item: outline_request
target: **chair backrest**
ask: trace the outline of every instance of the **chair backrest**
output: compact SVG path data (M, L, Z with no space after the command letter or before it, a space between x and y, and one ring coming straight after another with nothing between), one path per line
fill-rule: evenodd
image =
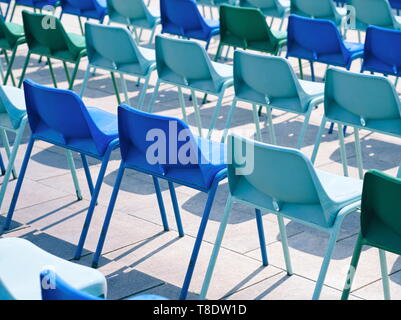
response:
M380 76L367 75L358 73L354 73L334 68L330 68L326 74L325 97L324 105L325 111L325 115L331 119L356 125L369 127L371 120L391 120L400 119L401 115L401 104L393 84L387 78Z
M397 10L401 9L401 0L389 0L389 2L392 8L397 9Z
M149 10L143 0L107 0L108 15L112 21L125 24L130 25L131 21L141 19L147 19L149 14Z
M290 216L294 216L294 208L298 208L295 214L299 214L299 219L322 226L329 226L332 222L334 213L324 208L325 204L329 203L327 195L323 188L309 159L298 150L277 146L269 145L234 135L230 135L228 141L228 176L230 192L233 196L258 206L277 211ZM242 171L247 166L246 172Z
M289 109L291 104L292 108L297 107L294 111L303 112L307 108L308 100L288 60L283 58L249 53L238 49L234 54L234 84L236 97L259 104L270 105L280 108Z
M72 91L45 87L35 83L30 80L24 80L24 89L27 113L30 126L33 135L50 142L62 145L72 145L78 148L84 146L96 154L102 155L109 144L102 139L103 135L90 116L86 107L79 96Z
M366 37L364 49L364 56L362 70L369 70L375 72L381 72L385 74L401 75L401 31L378 27L370 26L366 32Z
M389 28L395 28L395 20L388 0L348 0L348 4L355 8L355 16L356 20L357 28L364 30L370 25L372 25Z
M217 77L205 49L197 42L189 40L175 39L162 36L156 36L155 44L156 50L157 69L159 78L172 83L181 85L198 87L207 90L218 90L221 83L218 82Z
M401 254L401 245L400 241L401 235L401 203L400 199L401 189L401 180L375 170L371 170L365 174L362 198L361 217L361 232L363 237L372 243L386 250Z
M294 14L307 17L321 19L327 19L333 21L337 24L341 21L341 16L340 18L338 14L334 4L333 0L291 0L291 13Z
M95 5L96 0L61 0L61 6L63 7L67 5L78 9L79 10L85 10L94 9L96 8Z
M98 24L86 23L85 28L85 35L87 52L90 63L96 66L114 70L128 71L128 70L137 74L145 74L149 66L149 62L144 58L130 32L125 28L117 26L109 26Z

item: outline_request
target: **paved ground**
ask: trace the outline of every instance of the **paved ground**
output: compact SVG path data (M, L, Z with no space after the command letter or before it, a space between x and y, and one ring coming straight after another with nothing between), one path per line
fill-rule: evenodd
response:
M176 231L169 193L165 183L162 187L171 227L171 232L163 232L151 179L147 176L129 171L124 179L99 268L108 278L109 298L118 299L141 292L160 294L173 299L177 298L181 287L205 202L205 195L183 187L177 187L186 236L180 239ZM264 214L263 219L265 225L270 266L262 268L253 209L236 205L229 224L208 296L209 299L310 299L328 241L326 234L290 221L286 221L290 250L293 261L294 275L290 277L286 275L276 219L273 214ZM86 186L81 162L77 154L75 159L85 200L77 202L64 151L44 143L36 143L18 204L12 230L4 237L23 237L52 253L66 259L72 259L89 202L89 192ZM322 294L323 299L339 299L359 228L359 218L356 214L346 219L340 235ZM394 138L361 132L365 169L376 168L395 175L401 156L400 142ZM190 298L197 298L226 201L228 189L226 182L219 188L190 290ZM352 295L354 299L382 299L378 253L377 249L367 249L363 252ZM90 265L100 231L119 163L119 155L116 151L109 166L86 244L84 255L79 263ZM115 113L117 105L108 73L98 71L90 81L84 99L86 103ZM274 120L279 145L295 146L302 119L282 112L274 112ZM320 169L342 174L337 136L335 131L332 136L325 136L316 164ZM154 112L166 115L181 117L176 88L164 84ZM250 105L240 103L234 118L233 131L249 137L255 136ZM401 259L389 253L388 258L393 298L401 298ZM27 77L45 85L51 85L51 79L46 66L34 57L29 66ZM322 113L321 107L313 113L303 150L307 155L311 154ZM346 139L351 176L357 177L352 130ZM219 139L227 112L233 97L231 89L226 96L214 139ZM209 102L200 109L204 128L208 126L216 100L212 96ZM133 78L129 78L130 103L135 106L139 91ZM26 51L25 47L19 50L14 70L16 75L20 74ZM66 16L63 20L68 30L79 32L77 18ZM56 75L63 89L67 86L61 63L55 63ZM12 180L1 212L5 213L8 208L15 184ZM87 60L83 59L74 90L80 89ZM194 113L187 96L189 123L195 125ZM21 164L29 132L17 158L17 168ZM99 162L91 161L91 169L94 176L99 171ZM150 98L156 78L155 73L152 78L146 101ZM213 41L209 52L212 56L216 51L217 41ZM317 73L321 78L326 68L318 65ZM359 72L360 64L358 60L351 69ZM266 130L263 125L263 137L267 141ZM297 61L291 61L297 72ZM231 64L232 51L227 62ZM144 33L145 41L150 33ZM21 15L17 10L17 21Z

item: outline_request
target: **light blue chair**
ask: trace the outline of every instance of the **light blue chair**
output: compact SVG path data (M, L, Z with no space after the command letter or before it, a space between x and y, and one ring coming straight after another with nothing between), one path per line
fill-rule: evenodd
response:
M40 140L58 146L67 150L69 166L71 169L78 199L82 199L71 151L80 153L91 196L91 200L76 251L75 260L80 258L102 184L112 151L119 147L117 120L116 116L97 108L87 108L77 94L71 91L45 87L34 83L30 80L25 80L24 87L26 105L31 134L21 169L4 226L4 230L8 230L10 226L31 154L35 141ZM100 160L102 164L94 188L86 156Z
M87 294L97 297L105 297L107 292L106 277L100 272L91 268L67 261L51 254L41 249L27 240L19 238L0 238L0 300L42 300L41 285L53 285L46 280L40 282L40 273L46 268L51 268L58 274L75 288Z
M346 152L342 127L346 125L354 128L356 156L360 180L363 178L363 172L362 153L359 134L360 129L379 133L397 137L401 137L401 103L397 92L393 84L386 77L361 74L335 69L329 69L326 75L325 98L324 105L325 113L318 134L311 160L315 161L321 141L321 137L327 121L335 122L338 126L341 157L345 176L348 176L348 168ZM401 177L401 169L397 175Z
M286 265L287 273L291 276L292 270L287 241L286 231L283 217L326 232L330 235L329 242L319 274L313 295L313 299L319 298L339 232L345 217L359 209L362 189L362 181L335 175L315 169L309 159L298 150L269 145L236 136L229 135L228 140L228 174L230 193L221 223L200 295L201 300L205 298L207 293L226 227L229 220L233 203L241 203L255 208L262 254L262 259L264 266L268 264L264 238L261 211L277 214ZM244 150L246 151L244 164Z
M262 140L258 114L257 113L257 105L266 106L270 135L270 143L277 144L272 117L272 109L277 109L297 114L304 115L305 119L297 143L297 148L301 148L312 111L323 101L324 84L309 81L299 80L288 61L284 58L271 56L266 56L248 53L244 51L237 50L234 54L234 81L235 95L232 105L228 114L223 138L223 142L231 125L232 117L238 101L243 101L252 104L254 121L256 126L256 136L258 141Z
M151 175L155 184L159 206L165 231L169 229L162 197L159 186L158 179L165 179L168 183L178 230L179 236L183 237L184 233L174 184L183 185L207 194L207 200L202 217L180 295L180 299L186 299L206 227L219 183L226 178L227 172L224 157L224 145L193 136L187 125L179 119L145 113L121 104L118 109L119 133L122 159L110 201L92 265L96 268L100 257L118 194L120 186L125 170L129 169Z
M233 85L233 74L232 67L211 61L205 49L195 41L169 38L162 36L156 36L156 55L158 78L149 106L148 111L152 112L155 101L158 95L160 85L162 82L171 84L178 87L178 93L184 121L188 124L183 93L181 88L186 88L190 90L198 128L199 135L202 136L202 126L198 102L195 92L197 91L218 96L217 104L214 110L207 137L210 138L215 127L216 122L220 113L222 102L226 89Z
M110 71L118 103L121 103L119 90L115 78L115 73L119 74L125 97L125 103L130 105L126 81L123 75L128 75L138 77L138 84L140 83L140 79L144 77L144 84L141 92L139 96L138 108L143 108L145 97L151 74L156 68L155 53L153 49L144 48L137 45L129 31L124 28L120 27L86 23L85 30L86 47L89 61L82 86L80 96L83 96L90 74L91 67Z
M133 29L138 44L141 39L143 29L151 29L151 35L149 40L148 45L152 44L155 32L157 27L161 22L160 17L160 13L152 12L150 8L147 7L143 0L107 0L108 13L109 17L109 23L112 22L116 23L123 24ZM140 32L138 36L136 28L140 28Z

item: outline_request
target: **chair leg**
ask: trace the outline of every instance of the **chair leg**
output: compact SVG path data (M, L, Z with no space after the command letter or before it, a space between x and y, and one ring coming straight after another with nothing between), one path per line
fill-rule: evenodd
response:
M57 84L55 76L52 65L51 60L48 56L47 58L49 69L51 76L54 87L57 88Z
M179 101L182 111L183 119L185 123L189 123L188 122L186 111L185 100L183 95L182 88L178 86L178 95Z
M11 14L10 18L10 22L12 22L13 16L14 18L15 11L17 4L15 1L14 3Z
M231 195L229 195L226 205L223 217L221 222L213 249L212 254L210 258L208 267L203 283L199 299L203 301L206 297L214 270L217 260L226 228L232 211L233 199Z
M313 108L310 108L310 109L305 115L304 123L303 123L300 134L298 139L296 148L301 150L304 139L309 123L309 122Z
M252 104L252 109L253 119L255 124L256 130L256 137L258 141L262 141L262 137L261 132L259 119L257 107L255 104Z
M3 144L5 148L6 152L9 162L11 162L11 150L9 140L5 129L0 129L0 133ZM17 178L17 174L15 168L15 167L13 164L12 171L13 179L15 179ZM25 128L25 123L24 126L23 131ZM19 130L17 134L17 135L19 134ZM16 146L15 142L14 145L15 146ZM22 128L18 129L20 130ZM20 141L17 142L20 143ZM0 203L1 205L1 200Z
M91 67L88 63L88 65L85 72L84 79L84 80L81 86L80 95L81 99L84 95L84 94L87 84L89 80L90 74L90 69Z
M73 72L71 76L71 81L69 83L69 90L73 90L75 80L79 69L80 60L79 58L75 64L75 66Z
M271 144L272 144L276 145L277 143L274 127L272 116L272 108L268 106L267 107L267 118L269 130L270 136L270 140Z
M75 164L71 150L66 150L67 157L69 169L70 169L74 185L78 201L82 200L82 194L80 189L79 182L77 176Z
M303 73L302 60L300 59L298 59L299 69L300 74L300 78L303 80L304 78Z
M220 59L221 53L223 46L221 43L222 42L220 42L215 56L214 61L218 61Z
M15 80L12 71L12 67L15 60L17 49L17 45L12 52L11 58L8 62L7 60L8 66L7 71L4 80L4 85L6 85L9 77L11 76L11 81L12 79L13 86L16 86ZM8 61L8 59L6 54L6 50L5 52L5 56Z
M121 183L125 170L125 166L123 162L121 162L117 175L113 190L105 218L102 229L97 246L95 254L92 261L92 267L97 269L99 259L103 248L105 239L107 234L110 223L114 209Z
M109 146L103 158L101 168L97 180L95 187L88 210L88 211L82 231L76 251L74 259L79 260L81 256L84 245L93 214L97 201L98 197L104 178L107 167L113 147Z
M363 244L362 241L361 236L359 235L354 251L352 258L345 285L342 293L341 300L347 300L349 296L351 290L352 284L357 268Z
M122 104L121 103L121 100L120 95L117 84L115 77L115 76L114 72L110 72L113 86L117 100L118 105Z
M281 31L283 27L285 18L283 17L281 20L279 28L279 31Z
M293 270L289 251L288 240L286 229L286 228L283 217L279 215L277 216L279 227L281 240L282 246L285 262L287 273L287 275L291 276L293 274Z
M318 151L320 146L321 140L325 126L327 121L324 116L323 116L321 124L317 135L315 144L311 158L311 161L314 165L317 155Z
M63 66L65 73L68 85L69 83L70 85L71 81L67 65L65 61L62 61Z
M81 158L84 170L88 185L88 187L90 191L91 196L93 195L94 187L93 182L90 171L87 159L85 155L81 153Z
M21 88L22 84L23 83L27 68L29 64L31 53L30 55L29 51L26 57L24 65L20 79L19 83L18 88Z
M168 182L169 188L175 216L179 237L184 237L184 232L181 219L179 206L178 203L175 190L174 183L169 181Z
M1 175L4 176L6 172L6 170L4 164L3 158L2 157L0 152L0 167Z
M25 154L23 162L21 167L20 172L14 192L6 219L4 226L4 230L8 230L10 226L15 209L19 195L26 171L30 158L34 144L35 140L31 135Z
M160 79L158 79L153 93L150 101L148 107L148 112L151 113L153 112L154 105L157 97L158 95L160 84Z
M196 96L195 91L191 89L191 91L192 101L195 113L196 123L198 127L198 132L200 137L202 137L202 125L201 118L200 114L199 107Z
M148 44L148 46L151 46L152 45L154 36L156 31L157 25L155 25L152 30L151 33L150 38Z
M78 19L81 32L82 35L84 35L84 31L82 23L80 16L77 16Z
M166 213L163 199L161 191L160 186L158 179L154 176L152 176L156 194L160 212L163 225L164 231L169 231L169 227Z
M222 103L222 101L224 97L225 90L223 90L220 94L215 108L214 111L212 118L207 136L207 139L211 139L212 134L216 124L217 119L220 114Z
M145 109L145 105L144 103L149 82L150 78L150 73L149 75L145 77L145 81L139 97L139 100L138 105L139 109L143 110Z
M228 114L224 131L223 136L221 142L224 143L226 139L228 132L229 129L231 125L232 119L237 102L237 99L234 97L233 101Z
M344 140L343 127L340 123L338 123L338 127L340 146L340 150L341 158L343 166L343 171L345 176L348 177L349 173L348 172L348 164L347 160L346 149Z
M315 79L314 65L312 61L308 61L310 62L311 75L311 79L314 83Z
M256 209L255 208L257 226L258 230L259 241L260 245L261 254L263 266L267 266L268 264L268 259L266 249L265 233L264 232L263 221L261 211L262 210Z
M121 85L123 89L125 99L125 103L128 105L130 105L130 102L128 94L127 84L123 74L121 72L120 75L120 79Z
M360 180L361 179L363 179L364 172L363 171L363 160L362 155L361 144L359 134L359 129L355 127L354 126L355 145L356 157L358 165L358 171Z
M384 250L380 249L379 250L380 264L381 268L382 282L383 286L384 298L386 300L391 300L390 289L389 284L389 280L387 263L386 254Z
M181 300L185 300L187 296L194 269L195 267L199 252L202 242L204 234L212 207L214 200L218 184L218 182L214 181L212 186L208 193L208 197L200 225L191 256L187 271L182 288L179 299Z

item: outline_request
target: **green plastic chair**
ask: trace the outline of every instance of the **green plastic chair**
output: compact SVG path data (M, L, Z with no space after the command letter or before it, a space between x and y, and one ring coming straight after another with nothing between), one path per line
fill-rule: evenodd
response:
M12 68L16 55L17 50L19 46L25 42L25 38L23 26L9 22L5 22L4 18L0 16L0 48L3 50L8 66L6 74L3 79L4 86L7 83L8 79L11 75L11 79L14 86L16 86L15 80L12 72ZM7 51L12 51L11 58L10 60L8 57Z
M24 90L9 86L0 86L0 134L2 142L9 160L8 164L0 190L0 210L4 198L11 175L16 179L17 175L14 165L18 151L25 129L28 120L27 119L25 104ZM6 132L11 132L15 134L14 145L13 143L12 149Z
M240 6L243 7L257 8L261 10L264 15L268 17L272 17L270 25L271 28L274 22L274 18L279 18L281 21L279 28L279 30L282 30L285 18L290 11L290 2L287 0L240 0L239 3Z
M375 170L371 170L365 174L363 189L361 215L361 228L351 262L350 268L344 290L342 296L342 300L348 299L350 293L353 280L358 264L362 248L365 245L372 247L378 248L379 252L384 296L386 300L390 299L390 294L389 281L386 257L386 250L401 256L401 222L400 218L401 206L400 196L401 192L401 180L390 176Z
M255 208L262 254L262 259L264 266L268 264L265 248L261 211L266 211L277 215L288 276L292 274L292 268L290 259L285 226L283 217L329 233L330 238L313 295L313 299L319 299L338 234L345 217L357 210L360 205L362 186L362 181L355 179L339 176L322 171L314 169L310 160L297 149L293 149L269 145L240 137L229 135L228 140L228 175L230 194L225 209L200 295L201 300L206 297L207 292L227 224L229 220L233 203L241 203Z
M57 88L57 82L53 70L51 59L62 60L69 85L69 90L72 90L81 59L86 56L85 39L82 35L67 33L59 19L54 16L29 12L24 10L22 14L26 39L29 48L18 87L22 85L27 68L32 54L36 54L42 56L47 57L49 68L54 86ZM71 77L67 67L67 62L71 63L75 65ZM43 21L50 21L48 28L43 28Z
M136 43L128 30L118 26L107 26L98 24L86 23L85 28L85 34L86 44L89 62L81 89L81 97L83 96L89 77L91 67L110 71L118 103L121 104L120 95L115 79L115 73L119 73L125 97L126 103L129 104L128 92L126 82L123 75L129 75L138 77L138 85L141 78L145 78L143 87L139 97L138 108L142 108L144 105L145 96L151 74L156 68L155 54L154 50L140 47Z
M338 127L341 157L345 176L348 176L348 168L343 129L344 125L354 128L356 156L360 180L363 178L363 167L362 154L359 135L359 129L361 129L397 137L401 137L401 103L395 88L393 85L386 77L355 73L333 68L330 68L326 74L325 98L324 103L325 114L322 120L321 124L311 159L314 164L316 158L325 126L328 121L336 123ZM401 169L398 174L401 176Z
M208 140L210 138L214 129L219 114L226 89L233 85L233 72L231 66L210 61L210 59L205 49L197 42L190 40L175 39L157 35L156 38L156 55L158 78L147 112L152 112L155 101L158 95L159 87L162 82L171 84L178 87L178 93L184 121L188 123L186 114L184 97L182 92L182 88L190 89L199 135L202 136L202 125L197 98L195 92L199 91L204 93L218 96L218 100L212 118L207 136Z
M156 13L151 11L144 2L143 0L107 0L107 5L109 18L109 22L123 24L133 29L134 34L137 41L139 42L141 39L143 29L151 29L151 34L148 45L151 45L152 43L157 26L161 23L160 17L160 13ZM140 29L139 36L136 30L136 27Z
M288 61L284 58L252 54L237 49L234 54L234 81L235 95L232 105L228 114L223 139L224 141L230 127L234 111L238 101L243 101L252 104L254 121L256 126L256 132L257 140L262 140L257 109L257 105L266 106L270 135L270 143L277 144L272 117L272 109L277 109L297 114L304 115L305 118L297 144L297 148L301 148L312 111L323 101L324 84L309 81L299 80Z
M291 0L291 14L295 14L301 16L312 18L331 20L335 23L337 27L341 29L343 25L344 19L346 15L347 11L345 7L344 8L336 7L333 0Z
M287 32L281 31L271 30L267 24L266 19L262 12L256 8L247 8L224 5L220 5L220 41L215 58L215 62L220 58L222 49L225 46L237 48L247 49L278 55L281 49L286 44Z

